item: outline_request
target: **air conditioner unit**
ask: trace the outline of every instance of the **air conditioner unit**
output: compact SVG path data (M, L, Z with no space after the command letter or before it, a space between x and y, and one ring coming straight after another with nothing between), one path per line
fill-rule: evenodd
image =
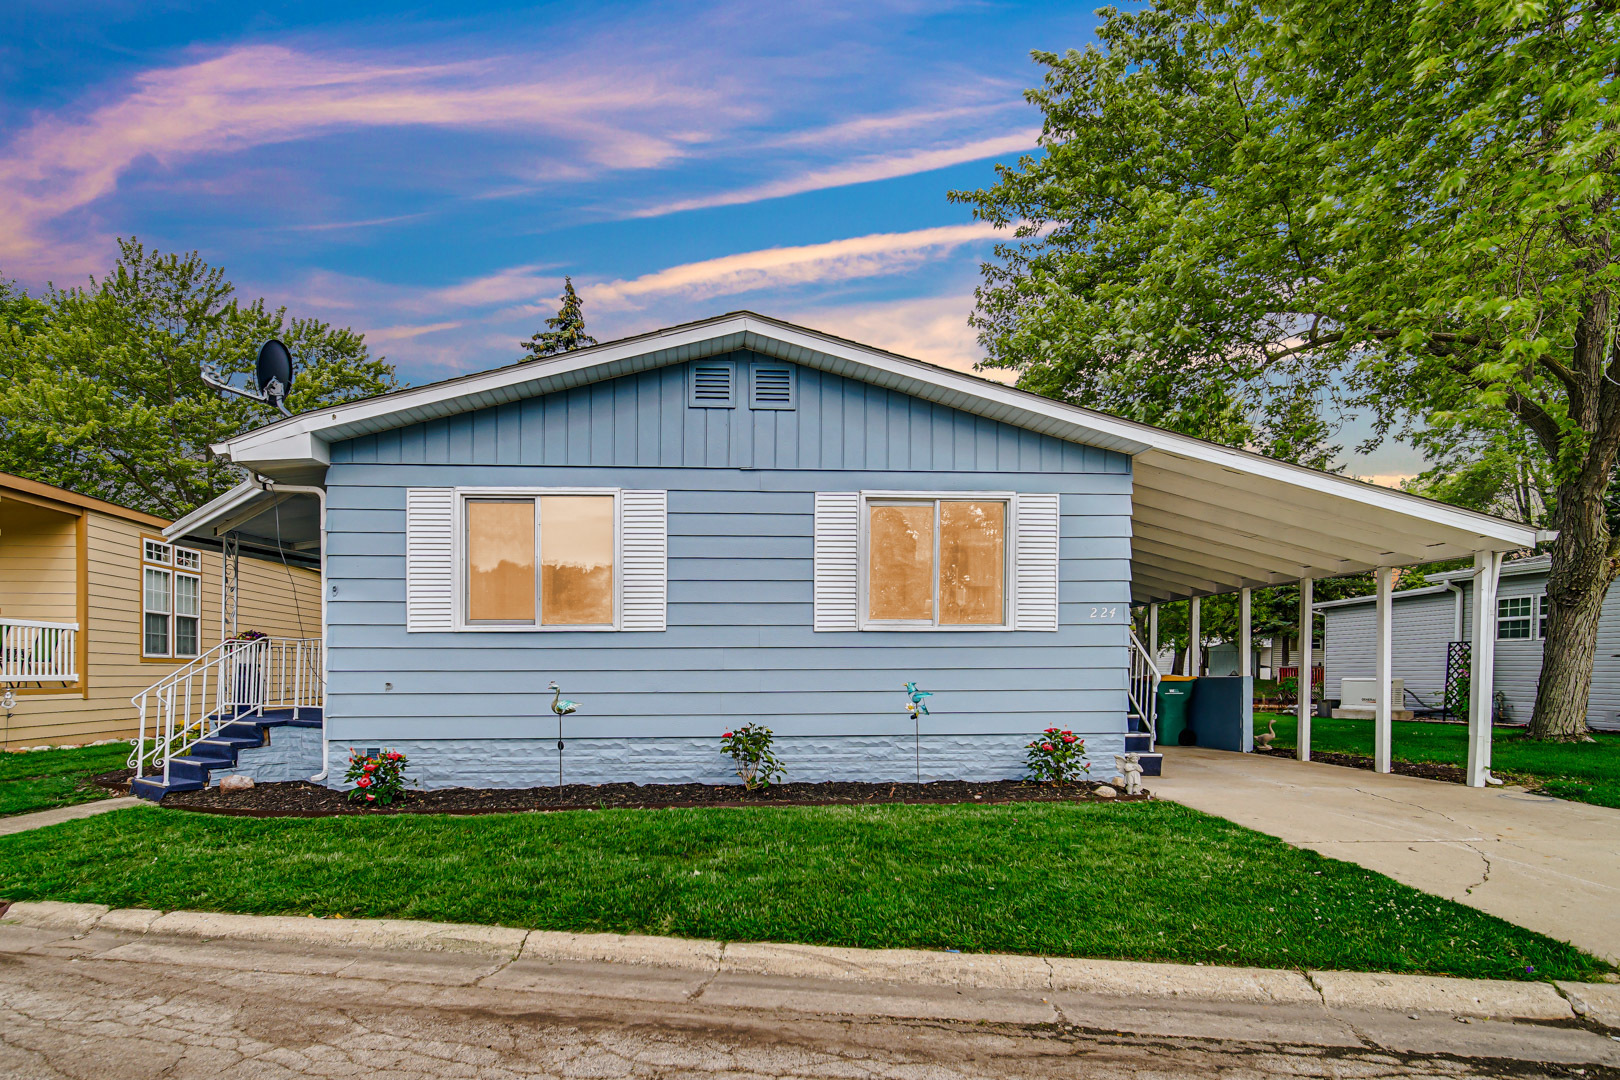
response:
M1374 710L1377 706L1377 680L1373 678L1342 678L1341 683L1341 695L1340 708ZM1391 688L1390 699L1392 711L1404 709L1404 678L1391 678L1390 682Z

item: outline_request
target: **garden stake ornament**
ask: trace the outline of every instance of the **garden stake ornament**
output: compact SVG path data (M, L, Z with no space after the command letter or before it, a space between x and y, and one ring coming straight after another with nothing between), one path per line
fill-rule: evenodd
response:
M920 715L930 712L923 699L932 696L932 692L921 691L915 682L907 682L903 685L908 695L907 710L914 722L914 756L917 782L921 784L920 767Z
M563 784L563 752L564 748L563 731L563 717L576 711L579 707L579 703L561 697L559 684L554 680L549 683L548 689L554 691L554 697L550 707L557 717L558 727L558 776L557 785L559 789Z

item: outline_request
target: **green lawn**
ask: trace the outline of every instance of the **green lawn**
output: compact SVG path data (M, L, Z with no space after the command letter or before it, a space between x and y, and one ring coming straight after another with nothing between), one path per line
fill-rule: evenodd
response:
M1521 730L1498 728L1493 732L1492 771L1501 778L1524 782L1551 795L1620 809L1620 733L1596 733L1596 743L1545 743L1528 740ZM1394 721L1392 725L1392 754L1396 760L1466 765L1466 725ZM1371 756L1374 748L1371 720L1316 718L1312 724L1312 750ZM1255 713L1255 731L1264 731L1269 718L1276 718L1276 746L1296 747L1297 721L1292 714Z
M111 793L89 781L91 776L125 767L132 743L122 742L103 746L21 753L0 753L0 816L4 816L69 805L108 797Z
M589 811L451 817L435 815L312 819L251 819L137 808L0 839L0 897L294 915L416 918L543 928L874 947L909 947L1268 966L1407 971L1498 978L1591 978L1609 967L1572 946L1177 804L918 805Z

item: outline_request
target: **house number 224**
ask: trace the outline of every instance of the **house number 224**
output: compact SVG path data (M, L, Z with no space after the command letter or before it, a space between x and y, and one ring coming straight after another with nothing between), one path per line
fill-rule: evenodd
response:
M1090 618L1095 619L1112 620L1117 618L1119 609L1117 606L1093 606L1090 610Z

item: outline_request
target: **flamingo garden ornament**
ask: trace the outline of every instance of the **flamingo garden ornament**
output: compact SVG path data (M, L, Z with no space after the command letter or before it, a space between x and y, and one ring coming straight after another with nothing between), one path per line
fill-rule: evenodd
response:
M558 776L557 787L561 787L563 783L563 766L562 762L564 745L563 734L563 716L577 712L579 703L561 697L559 684L553 679L547 687L555 693L550 707L557 717L558 727Z

